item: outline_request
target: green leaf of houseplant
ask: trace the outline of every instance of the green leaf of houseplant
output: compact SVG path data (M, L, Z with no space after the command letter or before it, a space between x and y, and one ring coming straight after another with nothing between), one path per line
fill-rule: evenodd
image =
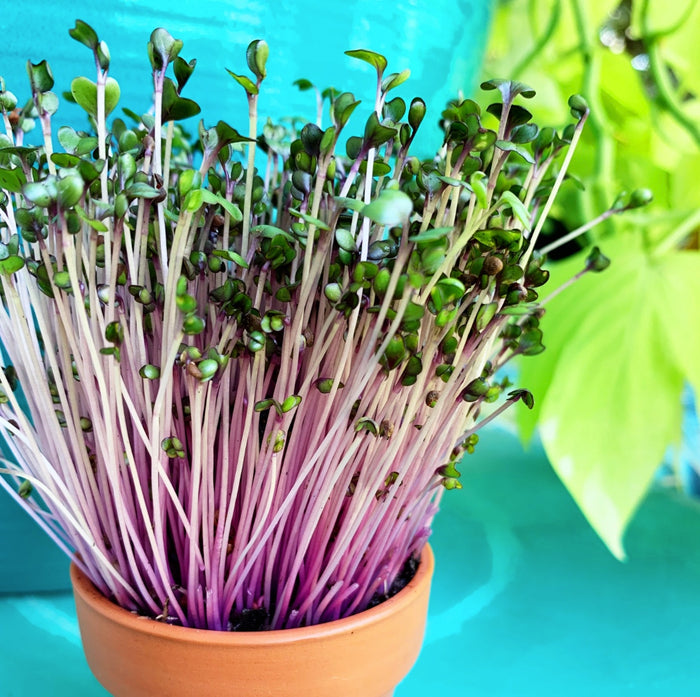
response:
M668 445L679 437L682 414L680 397L686 372L695 385L700 384L697 356L700 352L700 328L687 318L700 314L700 254L693 252L675 252L656 258L638 246L630 248L630 239L621 239L609 247L614 264L601 276L588 276L551 302L542 321L548 347L536 367L525 360L522 365L522 383L532 390L537 401L533 413L519 413L522 430L527 433L539 418L543 444L553 466L592 525L616 557L624 558L622 538L627 524L645 494ZM573 263L567 263L557 270L557 276L571 275ZM575 271L581 268L581 259L577 257Z

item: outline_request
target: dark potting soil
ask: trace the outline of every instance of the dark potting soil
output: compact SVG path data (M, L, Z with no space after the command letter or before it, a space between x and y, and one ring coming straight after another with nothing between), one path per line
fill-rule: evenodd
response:
M416 557L410 557L405 563L402 569L394 581L388 592L384 594L375 594L369 604L368 608L374 607L389 599L400 592L404 588L405 588L415 575L419 566L420 560Z
M255 609L247 609L231 615L229 622L229 631L264 631L269 629L270 614L264 607ZM418 557L411 557L405 563L387 593L377 593L370 601L368 609L379 605L400 592L412 580L416 573L420 562Z

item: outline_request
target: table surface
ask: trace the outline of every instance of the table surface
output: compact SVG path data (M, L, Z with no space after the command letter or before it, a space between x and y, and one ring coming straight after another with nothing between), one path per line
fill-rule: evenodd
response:
M426 640L417 665L396 691L396 697L416 697L424 695L511 697L536 697L565 694L569 697L621 697L625 695L693 697L700 693L697 653L700 636L700 505L670 491L654 491L642 506L626 538L629 561L618 563L596 538L552 472L539 448L524 452L511 433L491 429L463 468L464 490L446 495L432 541L437 561ZM84 659L71 595L63 593L0 596L0 697L99 697L107 694L91 676Z

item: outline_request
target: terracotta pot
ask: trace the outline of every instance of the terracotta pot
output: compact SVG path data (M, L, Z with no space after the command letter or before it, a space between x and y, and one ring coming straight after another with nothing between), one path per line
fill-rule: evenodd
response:
M405 677L417 658L423 640L434 561L431 549L426 544L416 576L400 593L376 607L345 619L305 628L259 632L220 632L177 627L138 617L107 600L73 564L71 570L77 612L84 649L89 666L102 685L116 697L366 697L391 697L397 684Z

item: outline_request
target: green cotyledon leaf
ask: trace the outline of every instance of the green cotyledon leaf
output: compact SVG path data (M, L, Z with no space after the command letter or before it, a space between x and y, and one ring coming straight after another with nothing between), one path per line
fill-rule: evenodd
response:
M645 494L668 446L679 440L682 416L681 395L685 379L699 387L700 324L695 318L700 317L700 253L675 251L656 258L631 239L619 239L605 247L613 260L611 267L600 275L589 275L550 303L542 323L547 349L535 364L523 360L520 383L535 393L535 413L519 412L522 433L530 434L536 421L539 425L543 444L552 465L597 533L619 559L625 556L622 540L626 527ZM566 264L567 276L582 266L582 257ZM564 268L556 269L559 280Z

